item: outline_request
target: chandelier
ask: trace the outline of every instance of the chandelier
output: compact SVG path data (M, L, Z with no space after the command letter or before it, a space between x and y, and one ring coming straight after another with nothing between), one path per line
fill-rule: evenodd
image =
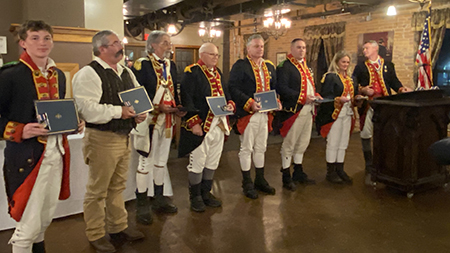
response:
M203 42L213 42L213 40L222 36L222 32L219 28L218 25L220 25L216 22L200 22L199 28L198 31L199 36Z
M287 32L287 31L291 26L291 20L286 17L282 16L290 11L291 10L287 8L284 8L284 5L278 5L273 8L269 10L264 13L265 18L263 22L264 31L267 35L272 36L277 40L279 37L284 36Z

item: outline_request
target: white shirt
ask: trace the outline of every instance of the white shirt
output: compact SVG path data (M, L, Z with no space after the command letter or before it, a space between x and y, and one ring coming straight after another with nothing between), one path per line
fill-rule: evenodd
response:
M107 123L113 119L120 119L122 115L122 108L120 105L104 104L99 104L103 92L101 79L92 67L88 65L84 67L76 73L73 79L73 93L78 109L80 116L87 122L97 124L103 124ZM94 58L104 69L113 69L116 74L120 77L124 70L128 71L131 79L135 87L140 86L131 70L130 69L119 64L117 64L117 71L112 68L104 61L98 57Z

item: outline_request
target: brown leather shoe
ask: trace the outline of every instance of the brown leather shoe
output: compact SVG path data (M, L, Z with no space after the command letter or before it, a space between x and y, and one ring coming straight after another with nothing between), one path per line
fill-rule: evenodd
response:
M116 252L116 250L114 246L104 237L101 238L94 241L89 241L90 244L95 248L97 252L104 253L111 253Z
M111 239L114 240L119 240L123 238L127 240L128 241L133 241L141 239L145 237L143 233L138 230L134 228L127 227L127 228L122 231L118 233L110 234Z

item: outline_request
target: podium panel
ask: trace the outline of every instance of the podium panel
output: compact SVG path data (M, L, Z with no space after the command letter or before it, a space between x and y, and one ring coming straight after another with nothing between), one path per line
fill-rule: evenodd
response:
M400 94L376 99L370 102L374 110L373 121L374 125L373 142L373 155L374 171L372 171L372 182L384 182L387 185L408 193L411 197L415 192L432 187L441 186L449 181L449 174L445 167L438 164L428 152L430 145L439 140L447 137L447 126L449 122L450 98L444 96L444 92L439 90L429 90Z

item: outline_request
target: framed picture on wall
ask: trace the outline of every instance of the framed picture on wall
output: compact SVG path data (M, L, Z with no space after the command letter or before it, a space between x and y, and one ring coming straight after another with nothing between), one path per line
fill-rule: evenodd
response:
M392 61L393 50L394 36L394 31L388 31L384 32L370 33L359 34L358 39L358 47L357 54L358 62L362 62L366 60L363 54L363 47L364 43L369 41L372 40L377 42L379 46L379 55L387 61Z
M286 59L287 53L285 52L278 52L280 53L276 53L276 66L277 66L283 61Z

